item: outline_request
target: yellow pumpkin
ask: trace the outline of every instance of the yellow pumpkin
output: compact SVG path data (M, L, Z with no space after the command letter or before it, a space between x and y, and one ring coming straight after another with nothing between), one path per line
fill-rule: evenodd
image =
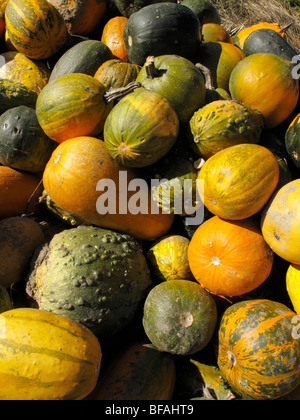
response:
M286 285L288 293L289 296L294 308L295 312L299 315L300 315L300 265L297 265L291 264L288 269L286 275Z

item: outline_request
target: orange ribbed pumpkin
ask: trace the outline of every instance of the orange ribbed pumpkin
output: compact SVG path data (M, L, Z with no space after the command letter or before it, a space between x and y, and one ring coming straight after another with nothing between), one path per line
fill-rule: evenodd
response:
M126 24L129 19L124 16L116 16L107 21L104 27L102 32L101 41L108 46L116 58L117 57L123 61L128 62L128 58L123 36L124 29Z
M215 216L205 222L197 229L192 238L188 250L188 259L191 270L196 280L206 289L214 294L224 296L237 296L251 292L265 281L269 275L272 268L274 255L272 251L266 243L262 235L258 224L252 219L245 219L241 221L228 221Z

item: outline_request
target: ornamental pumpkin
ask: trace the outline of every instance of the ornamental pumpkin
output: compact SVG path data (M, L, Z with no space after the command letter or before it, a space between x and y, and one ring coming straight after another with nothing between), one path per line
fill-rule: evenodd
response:
M270 400L279 398L290 392L299 385L300 377L300 341L295 328L295 313L286 306L278 302L264 299L244 301L232 305L226 310L222 317L218 334L218 365L222 373L232 389L246 399L263 400Z
M123 35L125 26L128 20L128 18L124 16L115 16L107 21L103 29L101 37L101 41L109 47L115 57L125 62L128 62L128 58L125 44Z
M48 195L59 207L68 212L83 223L88 225L92 224L126 233L138 239L154 240L167 233L173 223L174 215L170 214L163 214L151 200L151 195L145 183L143 183L140 193L128 190L130 182L132 187L136 181L137 177L132 170L126 170L113 159L108 152L103 141L96 138L86 137L78 137L62 143L55 149L46 167L43 175L44 187ZM140 201L140 209L135 201ZM135 191L139 188L138 181ZM133 211L129 210L133 207Z
M258 143L264 124L262 114L257 110L232 100L220 100L209 103L195 112L190 120L190 128L193 139L192 147L197 154L205 159L207 159L217 152L233 145L244 143Z
M5 10L5 18L8 35L10 40L17 50L32 59L40 60L45 59L58 52L65 43L67 35L67 29L64 21L61 15L49 1L45 0L9 0Z
M202 167L198 176L198 180L204 182L199 187L199 194L202 201L211 213L223 218L233 220L240 220L250 217L261 210L271 196L277 185L279 178L279 167L276 159L271 151L264 147L256 144L241 144L227 148L216 153L207 160Z
M206 92L205 83L205 77L200 69L195 66L191 61L176 55L162 55L157 57L148 57L144 65L138 75L136 80L141 83L145 89L158 93L167 99L176 113L181 123L187 123L192 116L194 112L205 104L205 96Z
M161 352L147 344L143 344L139 342L135 342L127 346L120 354L113 358L105 373L100 379L98 384L87 400L150 400L154 401L165 400L171 400L172 398L175 385L176 373L174 357L167 353Z
M87 0L83 1L77 0L47 0L55 7L62 16L68 30L72 34L85 35L89 35L97 26L105 15L107 10L106 1L92 0Z
M12 51L11 51L0 54L0 63L4 60L3 64L0 68L0 79L7 79L18 82L22 84L27 88L32 90L39 94L43 87L48 83L50 75L50 71L44 63L31 60L24 54Z
M59 77L46 85L38 97L36 105L36 112L39 123L47 136L59 143L71 138L84 135L91 136L95 136L101 132L106 118L112 108L112 103L107 103L104 95L106 91L105 87L92 76L78 73L71 73Z
M294 309L297 314L300 315L300 265L290 264L287 270L286 275L286 286L289 297L292 303Z
M293 77L292 72L294 66L291 62L271 53L257 53L248 56L239 62L232 71L229 82L229 88L232 98L259 110L263 115L266 128L274 128L287 119L297 105L299 94L299 81Z
M300 113L298 113L295 117L290 123L286 131L285 136L285 148L293 163L297 168L300 168Z
M38 200L43 190L40 177L36 175L23 172L4 166L0 166L0 219L15 216L20 216L25 213L29 214L38 210Z
M257 30L265 28L274 30L280 34L283 38L287 37L285 30L281 28L281 27L278 23L274 22L259 22L259 23L252 25L242 29L233 37L233 44L242 49L243 49L244 43L248 36L253 32Z
M177 138L179 130L179 121L176 113L168 101L161 95L155 92L140 88L126 96L116 104L108 115L104 125L103 135L105 144L110 155L120 164L126 167L133 167L137 168L151 165L155 163L168 153L174 144Z
M143 317L143 325L146 334L154 346L159 350L173 354L184 355L191 355L201 350L208 345L214 333L217 321L217 314L216 305L213 297L196 282L187 280L170 280L161 283L151 289L145 301Z
M161 281L166 281L174 279L180 279L193 280L193 276L190 269L188 259L188 253L189 239L180 235L169 235L163 238L162 238L152 245L147 254L147 259L150 270L152 270L153 274Z
M266 243L261 233L259 225L254 219L246 219L238 221L233 221L227 220L214 216L198 227L192 238L188 248L188 259L190 267L195 279L206 289L214 294L224 296L238 296L251 292L259 286L267 279L271 272L274 256L272 251Z
M35 250L45 242L45 236L39 224L32 219L25 217L16 216L7 218L0 221L0 234L2 239L0 245L0 284L6 288L9 288L25 279L29 266L31 258Z
M219 13L217 9L210 1L204 0L182 0L180 3L185 6L189 7L197 16L201 24L202 25L206 23L214 23L219 24L221 23L221 19Z
M94 75L95 79L104 85L107 91L111 89L116 89L127 86L130 83L135 81L140 71L141 67L135 64L123 61L119 59L112 59L106 61L102 64L98 68Z
M1 387L0 396L1 400L82 400L95 388L99 375L102 357L101 348L98 340L87 328L80 324L58 315L38 309L30 308L18 308L0 314L0 379Z
M225 42L232 43L232 39L228 31L219 24L215 23L204 23L202 26L201 32L202 36L202 41L205 42Z
M282 258L287 261L294 264L300 264L300 250L299 237L298 233L300 228L300 216L299 212L300 194L300 179L295 179L285 185L275 193L262 215L261 227L264 238L274 252Z
M200 26L199 20L194 12L189 8L178 3L164 2L163 3L151 4L142 8L130 16L124 30L124 40L129 61L136 64L143 66L148 56L156 56L168 54L175 54L191 60L193 60L201 41Z

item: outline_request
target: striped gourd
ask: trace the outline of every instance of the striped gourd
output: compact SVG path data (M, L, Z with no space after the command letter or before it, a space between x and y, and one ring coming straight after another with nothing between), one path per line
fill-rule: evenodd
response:
M30 308L18 308L0 314L0 400L80 400L86 397L95 387L99 374L102 355L100 345L95 336L85 327L67 318L43 310Z
M34 59L45 59L56 53L65 43L67 35L67 29L64 21L62 17L55 7L46 0L9 0L5 12L5 18L8 37L14 46L19 52L23 53L28 57Z
M223 315L219 330L218 361L219 368L231 387L245 398L259 400L276 399L290 392L300 384L300 350L299 329L297 325L297 317L295 313L283 304L274 301L263 299L243 301L230 306Z

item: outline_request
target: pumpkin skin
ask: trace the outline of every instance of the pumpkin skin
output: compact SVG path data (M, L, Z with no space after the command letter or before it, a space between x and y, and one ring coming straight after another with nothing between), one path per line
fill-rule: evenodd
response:
M40 125L48 137L59 143L71 138L84 135L91 136L95 136L101 132L106 118L112 108L112 103L106 103L104 99L105 87L92 76L78 73L73 73L61 76L46 85L38 97L36 105L36 113Z
M297 105L299 94L299 81L293 78L292 74L293 64L289 61L282 58L274 54L266 53L257 53L249 56L240 61L235 67L230 75L229 88L232 98L259 110L263 115L266 128L274 128L287 119Z
M171 280L160 283L149 292L144 305L143 324L145 332L152 343L158 350L180 355L191 355L201 350L208 344L212 337L216 326L217 318L216 304L212 296L207 292L196 282L187 280Z
M285 148L293 163L297 168L300 168L300 114L299 112L293 120L292 120L287 129L285 135Z
M114 2L117 7L117 8L122 15L128 18L134 13L141 9L142 8L151 4L154 4L162 2L166 2L166 0L114 0ZM176 3L176 0L171 0L172 3Z
M293 337L293 330L294 326L293 319L296 314L283 304L268 300L251 300L237 303L229 307L225 312L221 320L218 336L218 365L225 378L233 389L247 399L264 400L276 399L290 392L299 385L300 377L300 340Z
M0 116L0 163L15 169L28 172L35 173L43 171L53 151L58 144L47 137L38 122L35 109L24 106L20 106L8 110Z
M300 282L300 265L290 264L287 271L286 276L286 286L289 297L292 303L293 307L295 311L299 316L300 312L300 286L299 288Z
M243 49L244 43L247 38L250 34L256 30L257 30L265 28L274 30L280 34L283 38L286 38L287 36L285 32L280 26L278 23L270 22L260 22L257 24L255 24L248 27L240 30L233 38L233 43L238 47L242 49Z
M206 221L198 227L191 240L188 250L188 259L190 267L195 279L207 290L216 295L225 296L238 296L251 292L263 283L270 275L273 264L274 255L272 251L266 243L261 233L259 225L254 219L246 219L239 221L232 221L221 219L215 216Z
M189 7L197 16L201 24L212 23L220 24L221 23L221 19L217 9L216 8L211 2L204 0L182 0L180 3L185 6Z
M230 35L221 25L214 23L206 23L202 25L201 34L202 32L202 40L204 43L207 42L225 42L232 43L232 39Z
M136 80L141 83L145 89L158 93L167 99L176 113L181 123L187 123L192 116L194 112L205 104L205 96L206 92L205 85L205 79L203 73L190 61L182 57L175 55L164 55L156 57L149 57L139 73Z
M188 253L189 239L180 235L169 235L157 241L149 250L147 254L147 259L150 270L152 270L153 274L161 281L167 281L175 279L194 280L193 276L190 269L188 259Z
M0 315L1 332L0 337L0 378L1 388L0 399L5 400L82 400L95 388L99 374L102 356L100 344L94 335L85 327L68 319L49 312L31 308L20 308L5 312Z
M94 75L95 79L99 81L103 85L104 85L107 91L110 89L115 89L127 86L131 82L135 81L140 71L141 67L135 64L125 62L119 59L112 59L106 61L99 67Z
M46 166L43 176L44 187L48 195L59 207L72 214L84 224L91 224L123 232L139 239L154 240L167 233L173 223L174 215L160 212L155 213L151 211L150 204L152 207L150 193L146 192L142 199L149 199L149 209L148 214L139 213L133 214L129 211L122 213L118 206L115 213L99 214L97 210L97 202L104 193L96 190L100 179L110 179L116 184L116 199L118 204L121 199L120 188L122 192L136 176L133 172L122 167L111 157L106 148L104 142L96 138L86 137L80 137L64 142L56 148ZM120 176L120 171L125 171L128 184L122 185L119 181L123 182ZM128 201L134 193L128 192Z
M36 211L38 208L38 197L42 194L43 188L40 184L41 179L33 174L28 173L15 170L6 166L0 166L0 219L15 216L20 216L25 213L29 214ZM33 197L31 197L33 193Z
M58 52L65 42L67 35L67 31L65 23L59 12L46 0L10 0L7 5L5 11L5 17L7 33L10 40L17 50L32 59L40 60L45 59Z
M299 209L300 179L295 179L285 185L275 193L262 215L261 226L263 235L266 241L274 252L282 258L287 261L294 264L300 264L300 253L299 234L300 222Z
M176 113L173 109L168 101L160 94L140 88L124 97L121 101L113 107L105 122L103 131L104 141L108 151L115 160L120 164L126 167L140 168L154 164L169 152L177 138L179 130L179 121Z
M174 360L170 354L164 353L157 350L149 345L137 342L130 345L118 356L113 359L104 375L100 380L98 385L88 399L93 400L150 400L154 401L161 400L171 400L174 390L176 373Z
M271 151L262 146L254 144L241 144L227 148L216 153L207 160L202 167L198 176L198 180L203 180L204 194L200 184L199 194L202 201L209 211L215 215L226 219L235 220L241 220L252 216L261 210L268 200L276 188L279 178L279 166L276 159Z
M0 263L1 267L0 278L0 284L6 288L8 288L22 281L25 277L29 268L29 264L34 251L45 242L45 237L39 224L33 220L27 217L16 216L7 218L0 221L0 232L2 240L0 246Z
M128 20L128 18L124 16L115 16L107 21L103 29L101 37L101 41L109 47L115 57L125 62L129 62L128 58L125 44L123 35L125 26Z
M187 7L176 3L167 2L148 5L139 10L130 16L124 30L124 40L129 61L136 64L143 66L148 56L157 56L167 54L175 54L191 60L194 58L201 40L200 27L200 23L194 12Z
M0 93L1 97L0 108L0 115L6 111L11 108L23 105L35 108L37 99L38 96L36 92L26 87L21 83L10 80L4 79L0 79Z
M65 23L68 30L71 34L88 35L94 30L104 17L106 13L107 8L106 1L92 0L87 0L83 1L79 0L47 0L57 9L63 18Z
M207 159L219 151L236 144L247 143L258 143L264 124L262 115L259 111L232 100L218 100L206 105L195 112L190 120L190 127L193 138L193 142L192 146L194 151L205 159Z

